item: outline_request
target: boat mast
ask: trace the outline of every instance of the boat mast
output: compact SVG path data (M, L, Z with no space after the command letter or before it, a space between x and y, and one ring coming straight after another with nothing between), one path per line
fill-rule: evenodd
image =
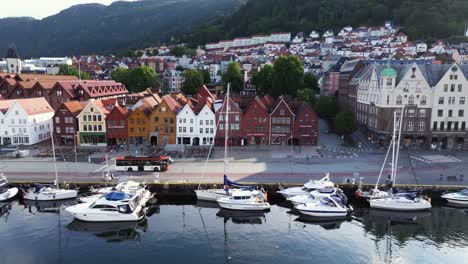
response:
M402 127L404 110L404 106L403 106L400 113L401 113L400 116L398 132L398 137L396 149L395 165L395 169L393 179L393 185L395 185L396 176L398 168L398 161L399 155L400 143Z
M393 181L395 169L395 151L396 133L396 123L397 125L396 118L396 110L393 114L393 126L392 143L391 141L392 147L392 156L391 167L391 171L390 180L392 181L392 185L393 185Z
M389 146L383 163L377 180L374 190L378 190L378 185L383 172L385 166L388 158L389 153L390 153L391 146ZM393 137L392 140L390 144L393 144Z
M225 129L224 156L224 175L226 175L227 157L228 136L229 124L229 106L230 96L229 98L230 92L230 83L228 83L227 88L226 98L225 103Z
M59 189L58 178L57 166L56 162L56 158L54 142L53 130L54 132L53 120L51 120L51 127L50 131L51 139L51 143L53 155L53 160L55 172L55 184L57 189Z

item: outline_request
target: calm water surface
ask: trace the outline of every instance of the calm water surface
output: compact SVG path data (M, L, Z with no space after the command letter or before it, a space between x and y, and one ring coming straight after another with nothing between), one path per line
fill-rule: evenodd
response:
M17 201L13 201L10 208L0 216L0 255L2 264L53 263L136 263L140 261L149 263L336 263L468 263L468 214L465 210L443 207L434 208L432 212L416 214L388 213L366 209L357 209L350 219L344 221L312 222L308 219L303 219L292 213L290 208L274 205L269 213L237 213L209 207L205 204L193 205L160 205L152 208L152 214L143 223L107 224L85 223L74 220L64 210L60 213L46 204L39 208L21 204Z

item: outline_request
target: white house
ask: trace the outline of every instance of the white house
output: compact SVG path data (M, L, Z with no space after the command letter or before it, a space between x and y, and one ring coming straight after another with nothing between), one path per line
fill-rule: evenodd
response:
M189 103L188 105L187 103L177 115L176 132L177 144L187 145L204 146L214 143L214 139L216 132L216 122L215 115L209 104L205 104L201 109L199 113L196 115Z
M416 44L416 51L419 53L423 53L427 52L427 48L428 48L426 43L422 42L420 42Z
M433 88L434 93L431 120L432 141L435 147L439 147L451 149L456 148L464 148L466 143L468 143L467 133L468 111L468 105L466 101L468 96L468 81L463 71L468 72L468 67L455 64L450 65L442 65L446 71L441 78Z
M0 121L1 143L4 145L14 144L12 145L32 145L50 138L52 118L54 114L54 110L42 96L37 98L9 100L1 101L0 106L2 109L0 116ZM7 111L5 111L5 107L9 107Z

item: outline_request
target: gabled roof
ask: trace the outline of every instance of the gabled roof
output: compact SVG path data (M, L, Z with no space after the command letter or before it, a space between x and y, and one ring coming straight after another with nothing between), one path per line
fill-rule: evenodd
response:
M0 100L0 113L1 111L4 115L6 113L13 103L15 101L11 100Z
M11 44L7 51L5 59L6 58L15 58L20 59L20 57L15 45L13 44Z
M70 113L71 113L76 117L79 115L88 102L70 101L66 102L65 101L62 105L66 108L67 108Z
M182 109L182 105L181 105L170 95L166 95L162 97L163 101L166 102L166 103L172 112L176 114Z
M270 115L271 115L277 110L279 106L283 103L285 104L287 108L294 117L295 115L295 114L291 109L282 96L281 96L277 99L279 99L278 102L275 107L271 112Z
M45 99L44 97L35 97L37 98L20 99L12 100L21 106L28 115L34 115L46 113L52 113L56 112L54 110Z

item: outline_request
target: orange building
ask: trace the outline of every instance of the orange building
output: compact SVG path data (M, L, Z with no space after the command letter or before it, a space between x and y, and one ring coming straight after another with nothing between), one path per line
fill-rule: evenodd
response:
M151 145L157 145L176 144L176 117L177 113L181 110L183 106L176 100L170 95L166 95L162 97L162 102L158 104L150 116L150 141Z
M141 106L130 113L128 117L128 132L129 144L133 145L134 144L139 145L143 144L147 144L147 141L149 133L149 116L141 110Z

